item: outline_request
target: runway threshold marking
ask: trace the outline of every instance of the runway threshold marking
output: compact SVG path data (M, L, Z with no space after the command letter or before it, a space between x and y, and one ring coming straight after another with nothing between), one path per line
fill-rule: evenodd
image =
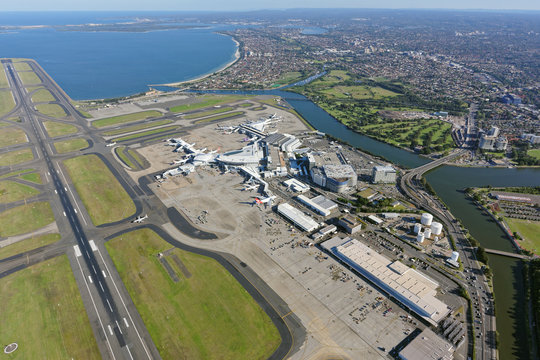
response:
M89 243L91 247L92 251L94 251L94 252L98 250L98 249L94 241L92 240L90 240Z
M82 254L78 245L75 245L74 248L75 253L76 257L78 257L82 256Z

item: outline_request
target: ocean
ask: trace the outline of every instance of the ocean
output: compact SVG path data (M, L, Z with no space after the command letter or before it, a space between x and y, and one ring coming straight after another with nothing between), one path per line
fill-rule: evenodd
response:
M188 80L217 70L235 58L236 45L232 38L215 32L228 28L220 25L182 29L160 30L146 32L82 31L61 31L57 26L66 25L119 23L143 18L149 13L89 12L59 12L37 13L14 12L0 14L0 57L35 59L72 98L77 100L121 97L147 91L149 84L161 84ZM29 28L35 25L43 25L43 27ZM152 16L160 16L160 13L151 13Z

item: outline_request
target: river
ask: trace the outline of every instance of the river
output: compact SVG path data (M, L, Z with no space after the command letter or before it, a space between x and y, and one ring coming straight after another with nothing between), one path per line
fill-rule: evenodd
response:
M426 177L442 200L447 204L454 216L460 219L470 232L484 247L507 251L515 251L509 240L495 222L467 199L462 190L468 187L488 185L497 186L538 186L540 182L540 168L511 169L503 168L472 168L449 166L442 166L428 173ZM524 296L524 285L522 275L522 263L518 260L490 254L489 263L494 275L494 289L496 301L496 318L499 335L499 359L510 360L524 360L529 359L526 328L528 322L525 311ZM302 95L280 90L270 90L268 91L212 91L211 93L261 94L281 96L303 117L316 129L373 154L381 156L393 163L410 168L419 166L428 162L429 160L414 153L397 148L354 132L340 123L318 106Z

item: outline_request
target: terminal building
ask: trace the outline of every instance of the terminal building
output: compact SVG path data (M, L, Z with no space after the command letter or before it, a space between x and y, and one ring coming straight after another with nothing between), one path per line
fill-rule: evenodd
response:
M310 187L306 184L294 178L292 178L285 181L283 181L283 184L293 191L299 193L304 193L310 190Z
M404 360L453 360L454 349L453 345L433 332L433 331L427 328L415 338L404 348L399 353L399 359Z
M320 227L318 223L311 218L312 217L307 216L301 211L287 203L283 203L278 205L277 212L293 223L297 227L304 231L309 232L313 231Z
M322 247L336 256L374 284L406 306L428 322L435 326L451 311L446 304L436 298L437 290L439 284L413 269L398 261L393 261L389 259L355 239L335 237L323 243Z
M319 195L311 199L303 195L300 195L295 198L304 205L315 212L326 217L330 215L332 211L338 208L338 205L334 202L328 199L322 195Z
M375 183L395 183L396 181L397 172L396 171L393 167L389 166L375 166L372 171L372 182Z
M340 193L344 192L350 188L355 188L357 184L357 175L351 165L335 164L327 164L320 167L315 167L311 169L311 176L314 183L322 187L324 187L333 192Z

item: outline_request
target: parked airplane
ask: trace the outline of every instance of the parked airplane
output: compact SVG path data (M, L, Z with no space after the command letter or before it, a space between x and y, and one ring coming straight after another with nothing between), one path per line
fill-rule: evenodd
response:
M141 223L146 219L148 218L148 215L146 215L144 217L138 216L134 221L133 219L132 223Z
M270 206L272 205L272 201L277 197L275 196L268 196L270 197L260 198L256 197L254 203L259 205L261 204L265 204L265 206Z
M117 142L111 142L113 143L106 144L106 147L111 147L117 144L115 143Z
M251 184L253 185L248 185L241 189L241 191L250 191L250 192L258 188L260 186L257 184Z

